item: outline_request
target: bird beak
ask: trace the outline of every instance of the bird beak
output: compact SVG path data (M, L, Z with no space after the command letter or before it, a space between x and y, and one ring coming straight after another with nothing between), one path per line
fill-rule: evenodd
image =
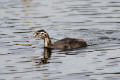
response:
M31 36L28 37L31 38L36 38L37 36L37 34L35 33Z

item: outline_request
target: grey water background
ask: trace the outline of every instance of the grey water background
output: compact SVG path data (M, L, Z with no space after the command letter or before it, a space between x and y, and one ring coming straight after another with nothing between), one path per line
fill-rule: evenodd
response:
M120 80L120 1L118 0L61 0L0 0L0 80ZM41 29L45 29L49 33L51 38L53 42L62 38L66 37L81 38L87 41L89 45L87 48L68 51L53 50L51 56L48 60L48 64L38 64L40 60L43 56L44 51L43 46L43 40L39 39L29 39L28 36L32 35L35 31Z

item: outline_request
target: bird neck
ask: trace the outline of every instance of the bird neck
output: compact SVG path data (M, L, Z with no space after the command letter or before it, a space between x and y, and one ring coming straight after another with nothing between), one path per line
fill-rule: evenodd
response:
M49 48L51 48L52 43L51 42L50 38L48 37L47 36L44 40L44 47Z

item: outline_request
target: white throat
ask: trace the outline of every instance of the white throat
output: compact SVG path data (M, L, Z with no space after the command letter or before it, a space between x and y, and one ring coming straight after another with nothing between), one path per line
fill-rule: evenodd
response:
M44 47L50 48L51 46L51 40L49 38L45 38L44 41Z

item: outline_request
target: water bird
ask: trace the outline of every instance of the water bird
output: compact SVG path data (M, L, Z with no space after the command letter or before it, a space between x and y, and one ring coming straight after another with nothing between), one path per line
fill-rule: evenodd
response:
M35 32L34 32L32 36L29 37L32 38L42 38L44 41L44 46L45 48L58 49L66 50L71 49L80 48L87 47L88 46L87 42L82 39L70 38L65 38L57 41L53 43L51 41L49 34L44 30L39 30Z

